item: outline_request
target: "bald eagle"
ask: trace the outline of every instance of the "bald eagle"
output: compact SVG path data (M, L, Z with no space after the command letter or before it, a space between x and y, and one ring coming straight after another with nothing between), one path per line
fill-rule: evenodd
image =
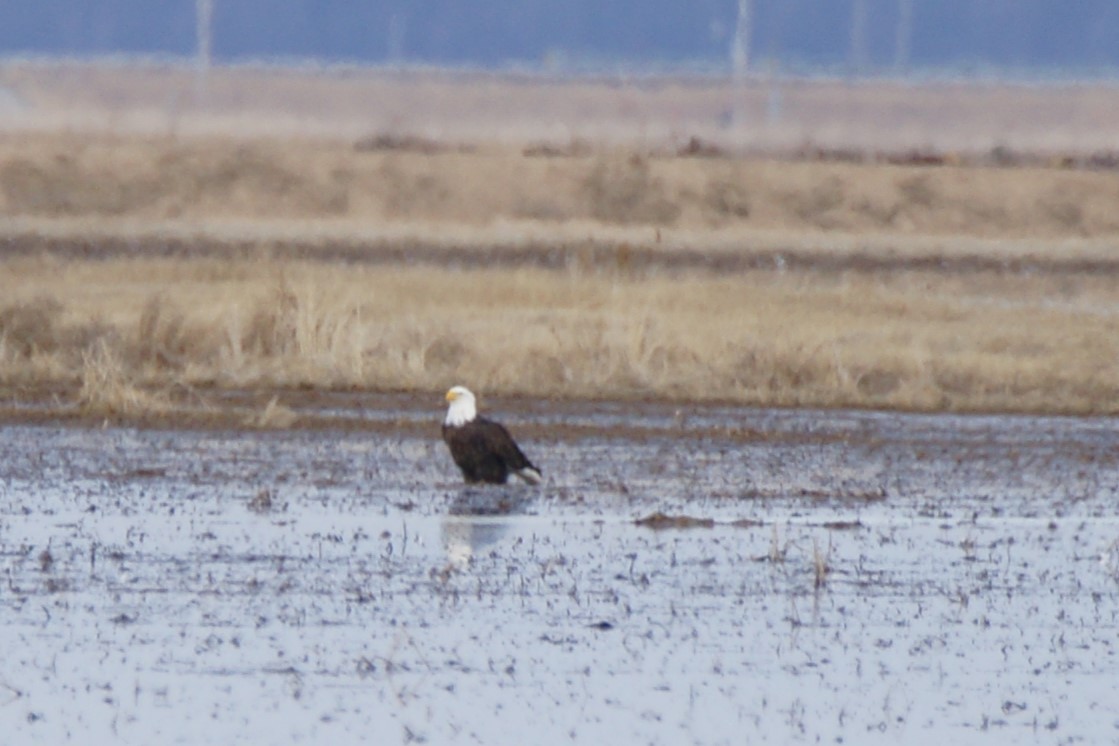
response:
M477 415L475 395L463 386L455 386L448 391L444 399L450 404L442 428L442 434L454 460L461 470L467 484L480 482L504 484L512 473L531 485L541 484L543 474L525 456L502 424Z

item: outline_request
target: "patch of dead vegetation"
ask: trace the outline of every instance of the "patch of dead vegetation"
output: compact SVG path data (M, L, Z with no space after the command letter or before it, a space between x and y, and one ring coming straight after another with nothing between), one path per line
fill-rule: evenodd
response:
M354 151L359 152L405 152L429 155L447 152L471 153L475 150L474 146L465 143L451 144L438 140L411 134L378 133L361 138L354 143Z
M63 153L52 159L34 159L16 156L0 164L0 192L7 210L12 213L51 216L99 214L104 215L122 215L131 211L144 210L157 201L165 189L159 180L149 175L131 175L125 178L110 168L94 169L84 167L73 155Z
M307 139L85 137L78 135L17 134L0 141L0 216L51 219L86 217L119 220L293 220L424 223L442 228L528 220L560 226L574 223L594 231L617 226L706 230L713 226L740 226L756 231L821 231L853 234L966 235L992 237L1112 236L1119 234L1119 221L1112 206L1119 191L1114 169L1063 168L1017 157L1013 168L945 158L935 164L921 158L881 159L803 154L797 160L735 150L696 135L668 152L651 147L609 147L574 136L569 142L472 148L418 136L378 134L356 144Z
M683 515L669 515L658 511L634 521L635 525L657 530L700 528L713 528L716 524L713 518L699 518Z
M228 388L282 388L441 391L456 380L493 393L564 397L658 398L790 406L1073 412L1113 412L1119 398L1119 380L1107 360L1119 360L1119 337L1107 308L1115 307L1115 287L1094 274L939 273L931 269L881 273L756 270L730 275L638 275L605 267L556 271L534 269L440 270L428 267L349 266L289 260L102 259L90 262L10 260L0 278L0 292L12 301L0 311L0 384L76 386L74 396L88 412L129 413L168 406L168 392ZM268 415L251 415L257 427L284 427L284 411L277 402Z
M80 389L78 393L78 403L83 415L110 418L120 417L128 418L162 412L170 407L169 399L141 388L134 377L134 371L127 368L108 341L103 340L83 354Z
M679 204L667 195L663 181L652 173L649 160L637 153L622 157L604 157L597 162L585 180L584 192L589 204L589 212L594 218L607 223L640 223L658 225L669 225L676 221L681 211Z
M290 408L280 403L279 396L273 396L265 407L259 412L248 415L242 422L244 426L256 429L263 429L280 430L289 428L298 420L298 415Z
M17 303L0 309L0 343L9 354L28 359L37 353L52 353L59 347L58 319L63 307L60 302L52 298L34 298L26 303Z
M578 158L590 156L595 152L595 148L589 141L579 138L573 138L565 144L555 144L548 142L538 142L529 144L523 148L522 155L529 158L541 157L546 158Z

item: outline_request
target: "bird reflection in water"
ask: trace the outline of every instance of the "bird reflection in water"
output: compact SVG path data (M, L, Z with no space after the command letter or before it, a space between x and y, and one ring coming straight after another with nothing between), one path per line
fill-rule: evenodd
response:
M445 550L452 565L460 567L469 563L472 558L498 542L508 529L510 522L503 517L525 514L536 493L519 486L504 487L466 487L460 490L452 502L442 525L442 537Z

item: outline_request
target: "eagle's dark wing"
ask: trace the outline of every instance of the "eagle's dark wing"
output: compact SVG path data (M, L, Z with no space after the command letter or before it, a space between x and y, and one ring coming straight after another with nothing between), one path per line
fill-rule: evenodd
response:
M501 459L509 471L518 472L527 468L536 469L515 442L506 428L501 424L479 416L475 421L492 451Z
M443 435L455 462L459 466L467 482L505 483L510 473L516 473L528 482L538 483L540 479L539 471L524 455L505 428L500 424L478 416L474 421L458 427L443 426Z

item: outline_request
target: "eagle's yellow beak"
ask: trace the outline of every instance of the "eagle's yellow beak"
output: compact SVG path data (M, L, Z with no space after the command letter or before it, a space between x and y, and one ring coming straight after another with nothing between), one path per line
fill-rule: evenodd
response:
M444 399L448 402L454 401L458 396L457 392L452 389L447 392Z

